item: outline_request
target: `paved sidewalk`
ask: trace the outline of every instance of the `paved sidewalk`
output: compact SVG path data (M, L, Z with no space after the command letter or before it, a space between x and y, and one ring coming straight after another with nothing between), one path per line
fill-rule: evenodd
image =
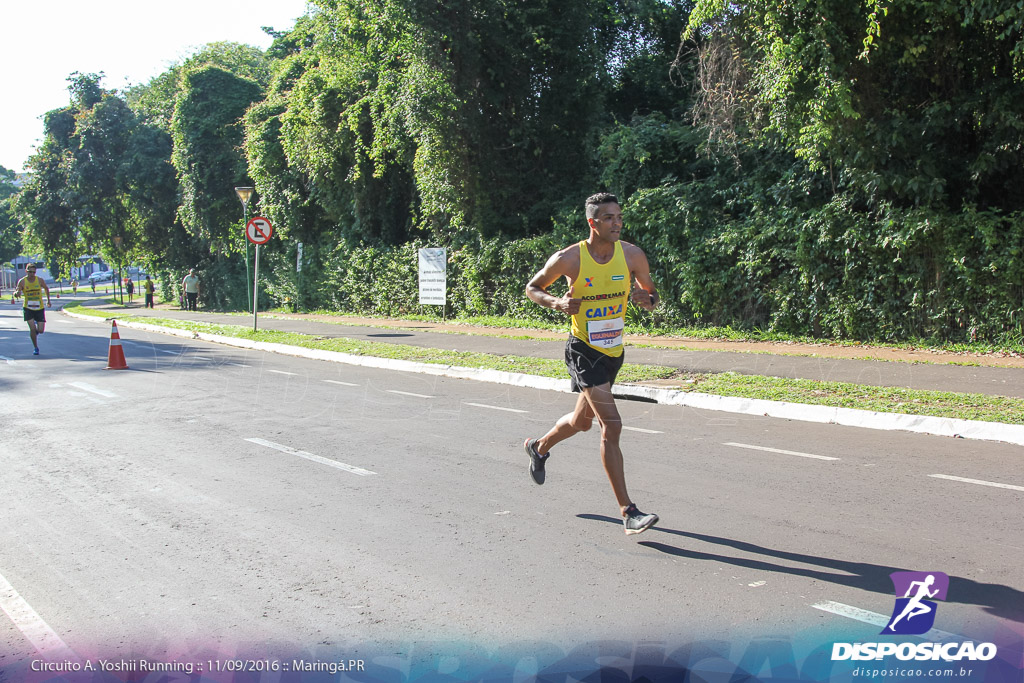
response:
M1024 398L1024 365L1019 358L958 357L951 354L916 353L923 359L1001 364L974 366L790 355L785 354L793 345L728 343L740 351L708 350L705 342L627 337L627 363L671 366L683 372L717 372L732 371L745 374L844 382L867 385L994 395ZM529 332L544 339L519 339L497 336L493 329L457 326L463 333L449 332L455 326L419 321L375 321L371 324L343 317L327 323L328 316L286 316L262 313L258 318L258 327L330 338L341 337L369 341L462 351L561 359L567 333ZM134 306L126 309L90 301L92 308L109 311L111 316L122 315L148 316L247 326L252 326L252 316L198 312L194 313L165 307L152 310ZM638 344L671 343L674 348L648 348ZM523 337L528 331L505 331ZM764 348L776 348L779 352L767 353ZM829 347L821 347L821 353L829 353ZM662 386L677 384L666 381Z

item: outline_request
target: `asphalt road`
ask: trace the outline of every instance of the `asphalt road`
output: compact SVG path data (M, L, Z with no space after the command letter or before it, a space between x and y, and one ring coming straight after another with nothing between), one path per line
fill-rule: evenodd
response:
M597 429L558 446L549 462L547 484L536 487L528 477L522 439L541 434L573 404L566 394L330 364L121 329L130 370L105 371L110 327L53 313L35 358L16 308L5 307L0 312L0 585L7 619L0 617L0 671L18 671L38 655L217 659L235 655L335 657L390 653L372 665L409 669L409 651L418 651L442 669L474 649L519 648L541 662L602 640L670 648L707 642L748 643L770 638L812 644L844 639L874 639L893 608L893 570L938 571L950 575L950 592L934 627L963 638L993 641L1018 668L1024 613L1022 449L1010 445L792 422L630 402L620 404L627 429L623 438L630 492L641 508L662 515L657 529L626 537L598 457Z

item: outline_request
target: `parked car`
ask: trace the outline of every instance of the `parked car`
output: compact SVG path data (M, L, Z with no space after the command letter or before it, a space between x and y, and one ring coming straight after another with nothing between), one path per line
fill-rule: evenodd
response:
M91 283L112 281L114 277L114 273L111 271L101 271L90 274L88 277L88 281Z

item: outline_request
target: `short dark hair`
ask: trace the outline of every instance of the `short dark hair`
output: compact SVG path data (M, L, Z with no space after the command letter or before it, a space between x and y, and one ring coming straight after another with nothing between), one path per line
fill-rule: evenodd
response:
M620 204L616 196L606 192L593 194L585 200L585 209L587 218L595 218L597 215L597 208L601 205L609 203L613 203Z

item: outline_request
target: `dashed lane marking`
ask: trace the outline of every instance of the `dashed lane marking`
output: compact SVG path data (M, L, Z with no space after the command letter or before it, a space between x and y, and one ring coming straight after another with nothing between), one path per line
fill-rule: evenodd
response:
M773 448L754 445L737 443L731 442L727 442L722 445L740 448L801 457L830 461L840 460L839 458L799 452Z
M832 601L827 600L812 605L813 608L882 628L884 629L889 623L889 616ZM961 636L936 629L932 629L919 637L934 642L945 641L963 641L970 640Z
M335 380L325 379L324 382L345 386L356 387L360 386L359 384Z
M39 653L48 659L53 660L81 661L77 654L69 647L22 597L4 577L0 574L0 606L16 626Z
M488 409L510 412L522 414L528 413L530 411L505 407L491 405L471 402L465 402L465 405Z
M660 431L628 426L623 426L622 429L632 431L643 433L652 434L663 434L664 432Z
M109 398L116 398L117 394L98 388L90 384L83 382L68 382L69 385L85 391Z
M434 396L402 391L398 390L385 390L389 393L413 397L429 399L434 397Z
M291 376L295 376L298 374L296 373L291 372L269 369L268 368L268 372L274 373L277 374L281 374Z
M929 477L973 484L1019 491L1024 491L1024 486L1020 486L988 481L959 477L950 475L936 474L928 475Z
M377 473L368 470L343 463L314 454L284 445L258 438L245 438L246 441L273 449L345 471L362 476L373 475Z

